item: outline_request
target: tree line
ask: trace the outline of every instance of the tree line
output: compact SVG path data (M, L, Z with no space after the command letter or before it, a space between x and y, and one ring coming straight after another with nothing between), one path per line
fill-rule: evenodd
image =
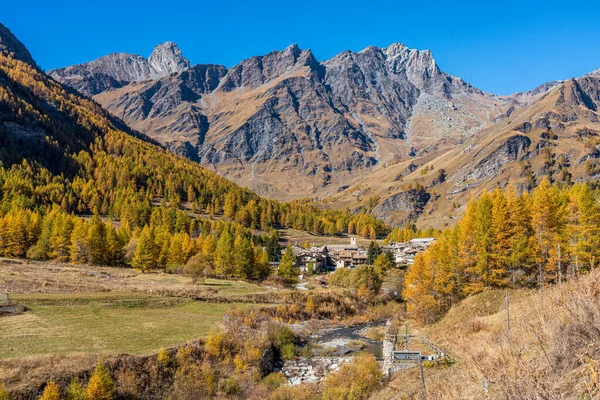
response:
M0 218L1 222L0 254L7 256L114 265L129 264L141 269L178 265L201 251L213 259L215 271L224 275L245 276L262 276L266 258L274 259L273 245L264 256L259 248L269 243L273 227L289 227L324 235L347 233L374 238L388 233L388 226L367 213L352 214L348 211L322 210L306 201L282 202L265 199L206 170L195 163L170 153L136 134L102 110L97 104L66 89L35 68L6 54L0 54L0 118L4 123L0 125ZM253 255L251 265L243 265L228 253ZM15 127L28 134L15 134ZM257 230L268 232L257 235L251 234Z
M479 198L473 198L468 204L464 215L457 225L444 231L427 251L417 255L414 264L407 270L404 296L413 315L425 322L434 321L458 301L487 288L530 287L556 283L570 276L588 271L597 265L600 251L600 190L587 183L576 184L572 186L550 184L547 180L543 180L534 190L519 195L513 187L504 192L498 188L491 193L484 192Z

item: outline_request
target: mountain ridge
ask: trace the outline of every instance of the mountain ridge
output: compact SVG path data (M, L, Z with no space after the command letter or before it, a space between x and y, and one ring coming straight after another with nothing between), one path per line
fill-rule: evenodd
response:
M230 68L198 65L156 79L128 81L115 74L110 75L116 82L88 77L85 86L79 83L78 65L48 72L56 79L92 96L111 112L134 128L161 142L170 149L262 194L283 200L308 195L329 196L372 170L388 163L411 158L411 154L454 145L508 113L515 102L484 93L463 81L440 70L430 51L410 49L399 42L384 48L368 47L359 52L345 51L328 60L319 62L310 50L303 50L294 44L283 50L249 58ZM193 79L185 79L185 72L200 68L212 71L213 85L199 89Z
M507 174L514 164L538 162L550 148L566 146L581 149L567 138L551 141L552 131L596 129L596 72L592 72L576 79L552 81L525 92L502 97L487 93L441 70L430 51L411 49L398 42L383 48L371 46L357 52L346 50L320 63L311 52L292 44L283 50L249 58L230 68L216 65L200 65L153 80L134 82L96 94L94 99L136 129L163 143L167 147L267 197L286 199L310 196L322 199L327 207L368 210L394 224L402 224L410 220L438 227L452 222L440 213L455 214L446 206L466 204L466 196L492 186L492 179L513 183L522 189L530 186L523 177L545 175L549 168ZM431 173L420 173L429 163L439 176L425 186L426 196L406 186L429 182ZM581 179L585 174L580 166L574 164L574 179ZM370 198L379 199L379 205L374 208L367 205ZM196 73L204 70L204 76L185 77ZM515 118L522 120L518 127Z

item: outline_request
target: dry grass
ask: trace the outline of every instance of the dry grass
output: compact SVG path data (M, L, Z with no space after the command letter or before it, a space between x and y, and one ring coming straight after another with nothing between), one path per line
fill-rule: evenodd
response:
M507 340L504 304L504 291L489 291L470 298L454 308L437 324L422 328L423 333L449 350L457 362L454 366L425 371L429 399L594 399L600 397L600 271L595 271L589 275L564 285L545 289L542 298L538 291L521 290L511 292L511 318L510 341ZM413 370L395 376L386 390L380 393L378 398L415 398L419 392L419 381Z
M319 245L332 244L350 244L350 237L344 236L321 236L290 228L286 228L284 229L280 229L280 234L282 239L290 244L298 243L300 245L307 241L311 244ZM372 240L360 237L357 237L357 245L368 246ZM383 240L376 241L381 245L383 244Z
M142 273L130 268L88 266L19 260L0 259L0 292L17 293L60 293L83 292L138 292L156 295L209 298L214 297L231 297L273 292L274 289L242 281L207 279L203 284L193 285L190 278L172 274L158 273Z

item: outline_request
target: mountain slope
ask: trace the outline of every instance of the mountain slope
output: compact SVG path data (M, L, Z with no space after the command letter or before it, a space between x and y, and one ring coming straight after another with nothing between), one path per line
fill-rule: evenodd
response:
M91 63L49 72L58 80L94 96L104 107L136 129L162 142L175 152L212 168L220 174L261 193L278 198L291 198L310 195L331 195L373 170L385 165L412 158L417 153L436 152L460 143L474 133L507 116L518 103L513 99L496 97L482 92L440 70L429 51L411 50L399 43L382 49L370 47L358 53L346 51L327 61L320 63L309 50L302 50L293 45L284 50L245 60L228 70L221 66L203 65L146 82L131 78L128 84L113 71L121 65L112 59L108 67L102 58ZM81 69L90 70L89 65L98 66L98 80L90 74L86 75L86 86L81 83ZM211 85L204 85L207 75L196 71L210 71ZM109 76L117 82L107 81L103 76Z
M567 182L596 179L600 171L598 167L600 124L598 110L600 106L600 77L585 76L578 79L570 79L548 91L509 117L476 134L462 144L440 154L425 154L408 161L376 171L361 180L354 186L329 201L337 206L353 206L358 203L367 209L369 198L375 198L380 200L371 210L392 224L401 223L408 218L417 218L423 226L440 227L453 224L457 217L461 215L468 200L486 190L513 185L520 191L530 189L546 176L552 181ZM416 198L413 193L416 187L421 194Z
M174 155L156 145L136 136L93 101L80 96L60 85L34 66L11 56L23 48L21 43L16 49L4 48L0 53L0 181L2 188L0 192L1 215L15 213L15 224L21 228L14 230L19 252L13 256L22 256L40 230L32 231L29 237L22 225L54 213L94 214L128 223L131 228L165 227L172 236L183 229L189 236L219 235L226 231L248 234L248 228L269 230L273 224L328 234L346 232L350 222L368 235L385 233L386 227L371 216L325 211L301 202L283 203L267 200L203 168L196 163ZM7 30L0 25L1 43L8 43ZM222 213L227 218L217 221L203 216ZM33 219L21 215L25 210L39 215ZM0 247L11 242L0 238Z
M94 95L106 90L123 86L127 83L152 79L157 79L175 72L181 71L190 67L189 61L183 57L177 45L171 42L167 42L156 47L148 59L135 55L123 53L113 53L88 63L54 70L49 73L53 78L67 84L85 95Z

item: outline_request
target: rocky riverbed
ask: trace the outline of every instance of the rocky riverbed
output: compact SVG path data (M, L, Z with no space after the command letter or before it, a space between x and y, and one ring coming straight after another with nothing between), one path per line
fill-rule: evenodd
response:
M329 373L337 371L342 364L351 361L354 355L361 351L369 352L378 358L382 358L382 342L373 338L368 332L375 328L380 328L384 326L383 322L364 324L321 329L309 336L307 346L311 355L307 357L299 357L293 360L286 361L282 367L282 371L292 385L308 382L317 383Z

